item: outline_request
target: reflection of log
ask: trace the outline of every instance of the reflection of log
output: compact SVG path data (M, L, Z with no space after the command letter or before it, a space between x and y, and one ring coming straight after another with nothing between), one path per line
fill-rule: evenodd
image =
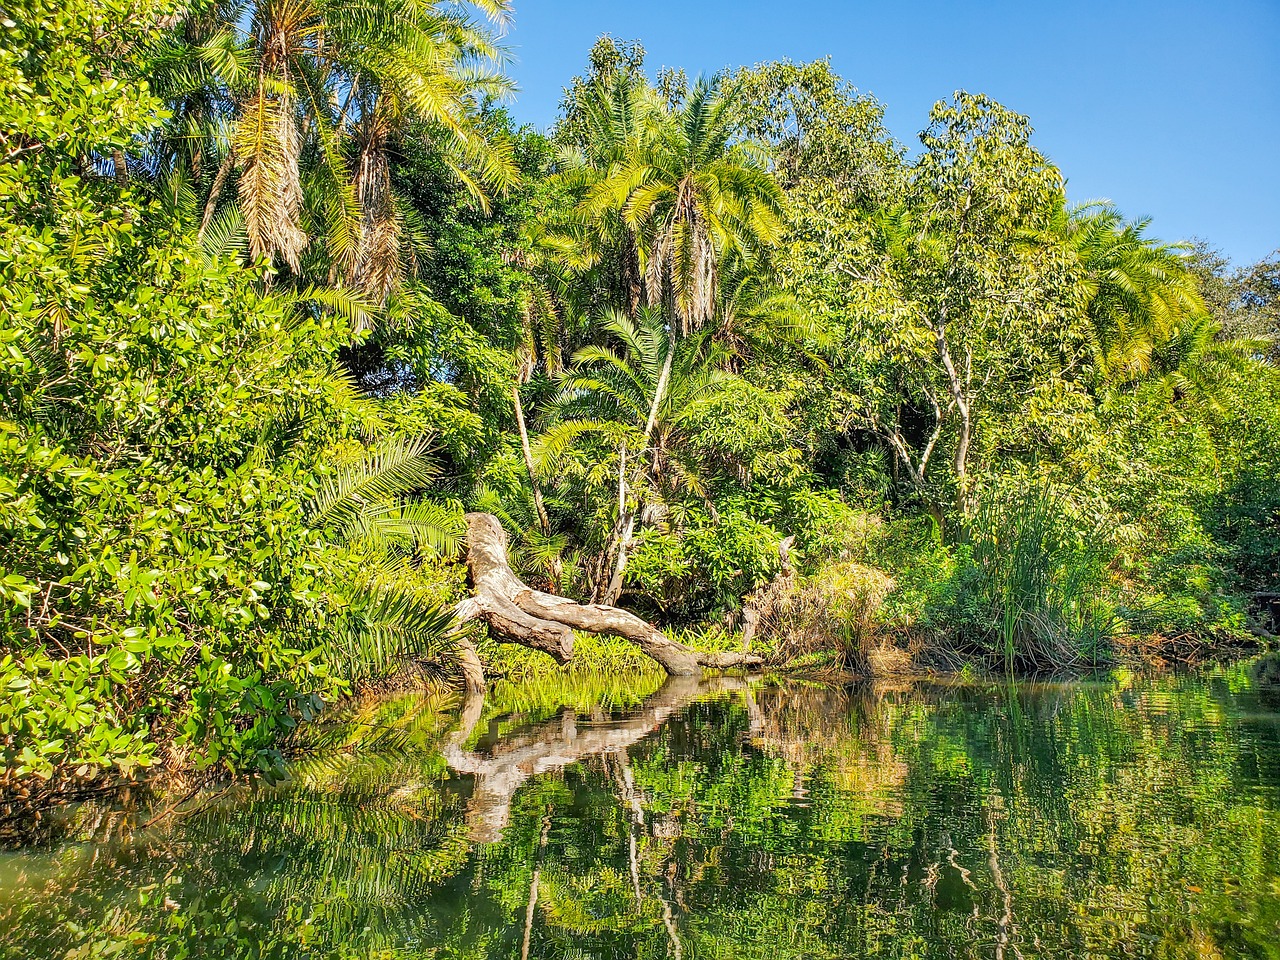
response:
M699 694L733 690L746 685L743 679L719 677L703 682L687 677L672 677L634 713L623 719L600 722L580 722L571 710L532 729L503 738L491 751L468 751L462 747L478 719L478 697L468 699L462 725L443 747L443 757L454 772L474 775L475 780L467 815L472 838L480 843L498 839L509 819L512 800L518 788L532 776L561 769L588 756L621 752L643 739Z
M623 609L599 604L580 604L572 600L531 589L516 576L508 564L506 535L498 520L489 513L467 513L467 562L476 595L460 603L455 611L460 622L480 618L499 639L517 643L546 652L563 664L573 656L573 630L618 636L636 643L642 651L660 664L670 676L697 676L701 667L724 668L761 665L761 657L743 653L702 653L670 640L650 624ZM464 672L468 690L480 689L471 666Z

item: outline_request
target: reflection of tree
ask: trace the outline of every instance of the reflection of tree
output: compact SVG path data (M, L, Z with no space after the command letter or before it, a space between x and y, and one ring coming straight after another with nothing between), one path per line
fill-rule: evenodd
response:
M498 839L510 816L511 802L517 790L531 777L562 769L585 758L623 753L636 742L647 736L698 695L741 687L744 681L725 677L701 680L691 677L670 677L660 689L645 700L640 708L619 719L580 719L574 710L566 710L554 719L504 737L488 751L468 750L463 747L479 717L480 697L471 698L468 709L475 712L469 726L465 716L458 735L452 736L442 753L453 772L474 776L473 794L468 804L468 819L474 841L487 842Z
M538 899L540 876L550 824L549 818L544 818L539 838L537 855L530 882L528 904L525 915L524 932L521 948L521 960L528 960L533 922Z
M296 768L293 783L236 797L164 829L113 846L73 848L24 861L24 880L0 882L0 958L60 956L90 940L124 945L122 955L240 957L806 957L1266 957L1280 953L1280 729L1239 669L1206 680L838 689L721 681L720 689L665 687L638 708L619 713L471 702L459 717L414 697L367 706L354 715L364 731L335 726Z

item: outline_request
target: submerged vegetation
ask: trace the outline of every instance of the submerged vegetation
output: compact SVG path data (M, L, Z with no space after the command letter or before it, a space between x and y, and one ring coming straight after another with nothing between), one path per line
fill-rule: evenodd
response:
M119 780L156 765L231 772L276 770L281 736L331 703L413 663L447 676L457 644L474 642L496 674L544 670L452 622L467 585L458 554L465 509L500 518L519 574L540 591L622 606L705 647L867 671L908 659L1039 671L1145 654L1174 658L1267 638L1280 582L1280 260L1234 270L1207 246L1164 243L1108 203L1067 204L1063 175L1034 144L1029 119L983 95L960 91L933 107L914 153L886 131L882 108L823 63L767 63L690 82L680 70L646 74L642 47L604 37L566 88L559 122L546 133L517 126L504 108L501 33L511 14L507 0L193 3L146 0L13 0L0 22L0 234L0 792L30 802ZM599 663L639 655L596 642Z

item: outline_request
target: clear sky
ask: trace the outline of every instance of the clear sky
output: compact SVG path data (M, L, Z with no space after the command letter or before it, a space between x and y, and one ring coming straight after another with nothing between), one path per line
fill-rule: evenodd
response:
M959 89L986 93L1032 118L1036 142L1065 172L1072 201L1109 197L1130 217L1153 217L1151 233L1165 240L1204 237L1238 263L1250 263L1280 247L1280 0L1024 0L1017 2L942 0L630 0L515 0L515 26L505 39L514 59L509 71L522 89L512 110L518 120L546 128L554 119L562 88L573 74L582 72L590 45L602 33L643 42L650 67L681 66L691 75L773 59L809 60L829 55L837 72L885 104L887 124L897 137L913 145L933 102Z

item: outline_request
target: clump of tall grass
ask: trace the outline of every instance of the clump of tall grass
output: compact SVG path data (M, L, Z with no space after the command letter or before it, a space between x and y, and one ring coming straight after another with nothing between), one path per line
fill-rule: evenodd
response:
M573 659L563 667L543 652L516 644L483 643L480 649L490 675L518 682L568 674L638 677L650 675L660 677L665 675L660 667L632 642L622 638L585 632L575 632Z
M761 591L755 599L760 618L759 637L774 659L794 665L817 653L833 653L845 669L865 674L872 667L873 653L877 652L878 616L885 599L894 587L894 581L882 570L851 560L825 563L810 577L776 580Z
M1106 657L1118 621L1108 598L1110 592L1109 555L1103 531L1064 498L1043 485L1011 490L996 489L981 495L963 530L963 546L967 547L970 564L968 588L974 591L996 645L995 651L1007 668L1052 669L1097 663Z

